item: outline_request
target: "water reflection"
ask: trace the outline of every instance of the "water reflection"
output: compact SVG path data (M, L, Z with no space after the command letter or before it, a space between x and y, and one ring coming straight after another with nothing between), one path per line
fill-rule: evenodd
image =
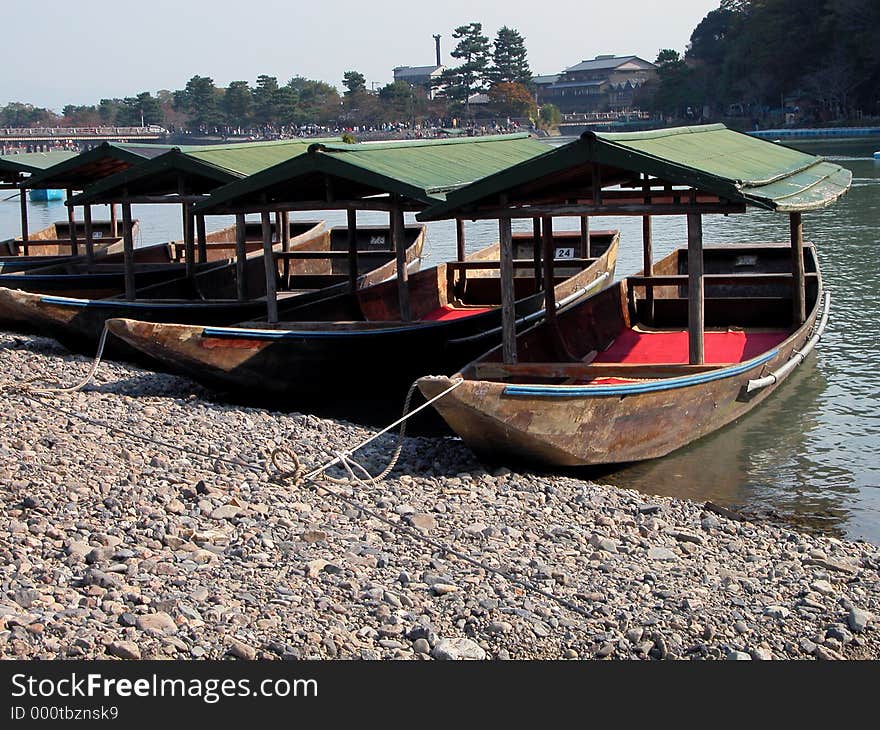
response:
M793 373L779 390L743 418L665 458L631 465L619 470L596 474L612 484L649 493L706 501L749 510L773 510L791 517L798 522L842 534L850 513L848 506L856 490L849 469L830 463L813 449L813 436L821 426L821 395L828 383L813 357Z

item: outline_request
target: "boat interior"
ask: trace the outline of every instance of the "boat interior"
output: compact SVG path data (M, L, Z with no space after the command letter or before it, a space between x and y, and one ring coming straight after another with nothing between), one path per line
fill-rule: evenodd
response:
M494 349L462 371L466 378L521 383L607 385L657 379L718 369L750 360L778 347L799 327L793 323L791 249L787 244L706 246L704 250L705 324L704 344L705 365L689 365L687 273L687 249L678 249L654 265L654 281L664 284L649 286L650 279L637 274L589 298L560 311L555 326L545 320L517 337L518 363L502 364L501 348ZM813 246L805 243L806 312L814 311L821 286Z
M30 234L26 243L19 238L11 239L0 242L0 262L7 260L13 261L22 257L51 259L57 257L71 255L70 226L67 221L58 221L39 231ZM92 222L92 237L96 251L104 251L115 244L121 245L121 236L112 237L112 225L110 221L97 220ZM76 222L76 230L80 254L84 254L85 228L83 222ZM138 230L138 221L134 220L133 229Z
M323 221L290 222L290 250L284 253L273 228L273 249L276 255L278 304L303 293L348 282L348 231L346 227L324 228ZM137 289L137 298L158 302L178 302L182 300L221 301L236 301L238 296L236 267L227 265L234 256L234 243L215 242L214 252L226 251L221 264L198 272L193 278L179 277ZM362 275L395 261L397 255L391 248L389 228L380 226L358 228L358 273ZM261 223L247 223L248 255L245 267L246 292L248 300L265 299L266 285L263 257ZM407 247L412 246L423 232L423 226L415 225L406 227L405 239ZM113 298L124 299L123 294Z
M472 253L464 262L449 262L410 274L408 278L412 321L435 322L467 318L497 309L501 304L499 247L497 243ZM334 322L337 327L348 321L354 325L370 322L378 327L402 325L396 278L359 290L355 297L348 296L318 301L286 310L288 320L296 323L296 328L308 328L309 323ZM554 266L554 280L556 286L589 267L608 250L617 235L618 231L591 231L590 236L590 258L581 258L580 231L554 233L555 256L557 261L565 260L566 264ZM518 233L513 235L515 276L513 281L516 301L526 300L541 292L541 285L535 278L534 237L531 233Z

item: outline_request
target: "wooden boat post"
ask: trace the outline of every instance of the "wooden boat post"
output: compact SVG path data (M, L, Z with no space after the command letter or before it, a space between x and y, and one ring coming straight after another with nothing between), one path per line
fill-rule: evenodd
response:
M390 212L390 228L392 240L392 245L396 253L398 291L400 311L402 321L407 322L412 320L409 294L408 275L406 256L405 230L403 210L398 196L394 196Z
M69 202L73 196L73 189L67 189L68 211L68 219L71 248L71 252L73 256L78 256L78 245L76 232L75 209Z
M556 328L556 310L554 276L555 253L553 235L553 220L551 216L545 216L542 220L542 251L543 279L545 306L545 317L552 328Z
M28 211L27 204L27 197L25 187L19 187L20 195L21 230L21 237L24 249L24 255L28 256L29 240Z
M584 215L580 217L580 228L581 232L580 241L580 258L591 258L591 250L589 232L589 216Z
M88 204L83 206L86 260L90 264L94 263L94 244L92 226L91 205Z
M653 253L652 230L652 218L649 212L642 217L643 263L643 271L645 277L653 277ZM654 323L654 287L650 284L646 284L645 289L646 318L649 323ZM651 203L651 192L649 178L645 175L643 181L642 188L644 196L644 204L649 210Z
M126 200L122 203L123 225L123 250L124 272L125 296L127 300L135 300L136 288L134 270L134 244L132 230L132 223L131 204ZM127 190L124 197L127 198Z
M689 364L704 364L704 292L703 269L702 234L702 218L700 214L688 213L687 217L688 239L688 321L689 343Z
M347 233L348 255L348 270L350 290L353 294L357 291L358 273L357 234L357 211L354 207L347 210Z
M803 249L803 227L801 213L793 211L790 215L790 233L793 281L792 285L793 319L795 324L800 325L806 321L806 308L805 275Z
M286 253L290 250L290 211L283 211L281 214L281 225L282 229L281 236L281 250ZM285 282L289 278L290 270L290 265L289 261L286 257L283 262L283 275Z
M540 291L543 286L541 255L542 244L541 223L541 219L536 216L533 220L533 250L534 274L537 290Z
M246 245L246 219L244 214L236 214L236 290L238 301L242 302L247 299L246 258L247 254Z
M464 261L466 257L466 242L465 235L464 220L460 218L456 218L456 231L457 253L457 260L460 262Z
M277 279L277 270L273 247L271 220L269 211L264 210L261 215L262 224L263 248L266 283L267 317L269 323L278 323Z
M202 264L207 262L207 252L206 231L204 214L196 216L197 237L198 245L199 260Z
M186 273L187 278L193 278L195 270L195 251L192 208L191 204L184 202L182 206L184 240Z
M110 212L111 234L113 238L118 238L118 224L117 217L116 204L112 202L110 204Z
M502 314L502 340L503 360L505 364L517 364L517 356L515 310L515 296L513 278L513 250L511 218L503 215L499 219L499 240L500 258L499 273L501 288ZM507 202L506 196L502 196L501 207L505 207Z

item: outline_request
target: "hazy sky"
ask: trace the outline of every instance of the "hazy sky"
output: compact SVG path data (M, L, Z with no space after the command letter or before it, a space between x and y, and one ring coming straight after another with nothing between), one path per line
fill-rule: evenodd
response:
M22 2L6 1L0 15L4 41L0 48L0 105L17 100L58 110L66 103L91 104L104 97L122 97L145 91L182 88L193 74L211 76L219 87L237 79L253 82L260 73L277 76L282 83L296 75L323 80L340 87L344 70L357 69L370 81L382 86L392 80L393 66L433 64L434 56L433 34L442 34L443 63L450 64L453 28L475 20L491 39L502 24L518 29L525 37L533 74L550 74L598 54L635 54L652 61L661 47L684 51L692 30L707 13L719 6L719 0L631 0L616 2L589 0L553 0L549 3L452 0L405 2L398 0L252 0L94 0Z

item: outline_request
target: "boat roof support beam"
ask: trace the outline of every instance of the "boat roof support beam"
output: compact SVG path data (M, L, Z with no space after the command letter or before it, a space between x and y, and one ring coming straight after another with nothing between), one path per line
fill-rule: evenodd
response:
M354 208L347 211L347 231L348 253L348 269L350 290L352 294L356 293L357 289L359 268L358 263L357 238L357 212Z
M243 214L236 215L236 240L235 244L236 264L236 293L239 302L243 302L247 299L248 291L248 287L246 265L247 254L246 239L246 220Z
M407 264L406 237L403 208L396 204L390 211L390 228L392 240L392 246L396 255L396 265L399 307L402 322L412 322Z
M694 365L704 364L704 291L703 268L702 231L702 217L698 214L688 214L687 219L688 253L688 321L689 343L689 364Z
M122 202L123 228L123 256L125 291L125 296L127 300L131 301L135 299L134 252L134 244L132 230L132 223L131 204L127 202Z
M517 364L517 354L515 312L515 299L513 277L513 249L511 220L507 218L500 218L498 222L499 228L500 268L499 273L501 288L502 314L502 341L503 363L508 364Z
M73 205L67 205L70 242L72 256L78 256L78 245L76 231L75 208ZM70 200L73 196L73 189L67 189L67 199Z
M277 323L279 318L278 312L277 289L277 270L275 257L273 249L271 220L269 211L264 211L261 216L262 226L262 241L264 257L264 266L266 283L267 319L269 323Z
M801 326L806 320L806 307L805 274L803 247L803 226L801 213L795 212L790 214L790 229L792 264L793 284L792 294L793 322L795 326Z

